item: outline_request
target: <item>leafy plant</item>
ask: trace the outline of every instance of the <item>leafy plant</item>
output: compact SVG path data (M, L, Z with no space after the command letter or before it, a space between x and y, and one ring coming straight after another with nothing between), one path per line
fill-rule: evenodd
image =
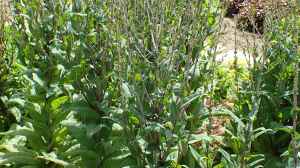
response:
M146 0L132 1L97 0L93 1L67 0L48 1L36 0L12 1L12 20L1 26L0 43L0 106L2 121L5 125L1 128L0 153L0 165L4 167L23 167L50 168L71 167L95 168L102 167L116 168L123 167L171 167L207 168L260 167L291 167L298 147L289 143L298 141L297 114L297 74L292 67L297 64L299 33L290 26L300 21L298 15L293 15L273 21L266 19L265 48L262 53L253 48L253 64L247 69L236 65L229 67L215 62L224 11L221 4L218 0L189 1L181 0L150 1ZM294 96L294 107L292 107L292 96ZM294 118L294 128L290 127ZM230 107L223 103L231 103Z

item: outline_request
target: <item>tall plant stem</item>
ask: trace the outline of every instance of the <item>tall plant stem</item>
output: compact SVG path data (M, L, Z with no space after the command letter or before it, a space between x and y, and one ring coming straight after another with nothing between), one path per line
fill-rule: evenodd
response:
M5 22L4 13L4 2L1 0L0 1L0 58L3 55L4 51L4 26Z
M299 163L298 162L298 156L297 158L298 153L296 136L297 130L298 114L298 104L297 100L298 94L299 88L298 90L299 67L298 63L296 60L294 67L295 65L295 75L294 79L293 94L293 127L293 151L294 167L297 168Z
M298 57L297 57L299 53L298 44L299 39L297 37L296 39L296 50L297 48L296 55L296 59L294 67L295 71L294 81L293 86L293 138L292 142L293 148L293 152L294 168L298 168L299 167L298 156L298 150L296 136L297 132L298 114L298 94L299 90L298 86L299 82L299 68ZM294 16L298 11L298 7L299 7L298 1L296 1L296 5L294 13ZM295 34L296 38L299 34L299 32L297 28L296 29ZM295 15L294 18L294 19L298 19L297 15L296 17ZM297 23L297 21L293 23Z
M247 168L245 157L251 152L252 144L253 130L255 118L256 118L259 111L260 104L261 100L259 93L261 91L262 83L262 79L260 75L263 71L263 65L264 61L256 61L258 56L255 39L254 42L254 52L252 53L253 59L253 66L251 71L251 75L253 80L252 83L252 87L254 92L251 96L251 101L252 109L250 113L248 115L248 119L247 126L245 129L245 141L246 145L247 145L242 154L241 161L241 168Z
M237 19L238 19L236 15L234 17L235 26L234 35L235 39L234 37L234 63L235 77L235 81L236 89L237 95L239 91L238 78L238 68L237 61L238 63L237 50Z

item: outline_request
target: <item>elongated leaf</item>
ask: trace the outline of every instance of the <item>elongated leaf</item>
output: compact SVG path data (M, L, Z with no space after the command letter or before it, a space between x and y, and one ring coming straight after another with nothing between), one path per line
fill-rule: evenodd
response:
M20 152L10 152L5 154L1 156L0 157L0 165L5 165L3 164L11 163L27 165L40 165L41 162L35 158L36 157L30 154L32 153Z
M245 125L239 117L237 116L231 111L227 109L221 108L220 110L219 108L212 111L214 112L210 115L215 116L228 116L232 118L234 122L238 123L243 129L245 127ZM204 119L209 117L210 114L208 112L204 114L200 117L200 119Z
M53 109L57 109L58 108L63 104L69 99L68 96L61 96L63 97L59 97L53 100L52 99L51 105Z
M20 110L18 109L20 108L14 107L13 107L9 109L9 112L12 113L18 123L19 121L20 123L22 115Z
M56 154L52 152L53 153L43 153L43 155L41 156L37 156L38 159L41 159L49 161L61 166L63 166L67 168L74 168L76 167L67 162L63 160L57 158Z
M266 129L262 127L258 128L254 130L253 140L254 140L260 136L268 132L272 133L275 132L271 129Z
M203 158L190 144L189 147L189 148L192 155L199 165L200 167L204 168L205 166Z
M192 102L198 98L201 97L201 94L197 93L194 94L185 98L183 102L182 102L180 106L180 110L184 109L186 107Z
M234 162L233 163L232 159L229 153L221 148L217 151L219 151L225 159L228 165L226 166L231 167L237 167L236 163L235 165Z

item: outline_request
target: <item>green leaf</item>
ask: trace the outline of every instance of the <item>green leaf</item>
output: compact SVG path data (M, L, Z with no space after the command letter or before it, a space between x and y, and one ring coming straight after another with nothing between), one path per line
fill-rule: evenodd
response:
M41 168L38 166L22 166L24 167L20 167L23 168Z
M285 132L289 134L292 134L293 130L293 127L291 126L283 126L285 127L275 128L276 131L281 131Z
M74 168L76 167L67 162L63 160L57 158L57 155L53 152L50 153L43 153L43 155L41 156L37 156L38 159L41 159L52 162L58 165L63 166L67 168Z
M86 129L87 127L86 132L87 130L87 136L90 138L92 138L94 134L95 134L99 132L104 128L107 127L106 125L102 124L97 125L95 124L87 124Z
M197 143L198 142L202 142L200 141L205 142L211 142L213 139L213 137L203 134L192 134L188 143L191 144Z
M39 86L44 87L44 82L36 73L32 73L32 77L33 81L35 81Z
M264 155L255 155L251 157L254 157L254 160L247 165L249 168L250 166L250 168L255 166L255 168L258 167L264 167L261 165L257 165L265 161Z
M16 126L18 127L14 130L12 130L5 132L0 132L0 135L11 135L15 136L18 135L25 136L27 139L30 145L35 149L45 149L47 147L43 141L41 136L38 134L31 128L24 126L25 127ZM47 131L46 129L45 131Z
M32 153L22 152L10 152L8 153L3 154L5 155L0 156L0 165L4 165L8 163L20 164L25 165L40 165L41 162L35 158L37 157L31 154Z
M53 100L52 99L51 105L53 109L57 109L63 104L67 101L68 101L69 97L67 96L62 96L57 98Z
M20 110L18 109L20 108L14 107L13 107L9 109L9 113L10 111L11 115L12 113L18 123L19 121L20 123L22 115Z
M231 120L232 118L234 122L238 123L239 126L243 128L245 127L245 125L242 120L231 111L227 109L223 108L216 108L215 110L214 108L212 114L210 114L207 112L202 115L201 115L200 119L202 119L200 120L208 118L210 115L215 116L227 116L231 117Z
M21 106L22 108L25 104L25 100L24 100L20 98L12 98L8 100L9 105L11 105L16 104Z
M199 165L199 166L204 168L205 166L203 157L190 145L189 144L189 148L192 155Z
M221 148L218 150L222 155L224 159L225 157L226 162L228 167L233 167L231 168L236 167L237 167L236 163L235 165L232 159L231 158L230 154L226 151Z
M77 101L79 102L74 102L67 105L66 106L66 110L72 111L76 112L76 117L78 117L81 121L85 122L92 121L96 121L100 118L99 114L86 103L82 101Z
M124 94L124 97L128 98L132 97L132 95L129 88L128 83L122 83L122 87L121 85L123 96Z
M198 98L202 96L202 94L196 93L192 95L185 98L184 97L184 101L183 101L180 106L180 110L184 109L186 107L192 102Z
M171 150L171 151L168 155L166 159L166 161L173 161L178 162L179 152L177 147L173 147Z
M268 132L274 133L272 132L275 132L271 129L266 129L263 127L259 127L261 128L258 128L252 131L254 132L253 139L254 140L260 136Z

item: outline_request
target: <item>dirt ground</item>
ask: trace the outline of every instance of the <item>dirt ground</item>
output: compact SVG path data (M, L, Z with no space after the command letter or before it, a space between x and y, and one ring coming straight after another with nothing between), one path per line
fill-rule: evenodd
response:
M247 48L251 47L251 48L256 46L257 47L261 47L262 40L261 39L258 34L251 33L239 30L236 27L234 19L228 18L224 18L222 24L222 28L219 44L226 50L230 49L234 49L235 47L239 50L247 49ZM236 44L235 42L236 39Z
M0 0L0 20L1 22L5 20L8 20L10 18L9 5L9 0Z
M218 47L217 51L218 53L216 57L217 61L223 62L231 62L234 60L235 54L235 50L239 61L244 63L247 62L253 62L253 58L250 49L257 48L260 54L262 47L262 42L263 42L261 38L258 34L242 31L236 28L236 24L233 18L224 18L221 24L221 31L219 39Z

